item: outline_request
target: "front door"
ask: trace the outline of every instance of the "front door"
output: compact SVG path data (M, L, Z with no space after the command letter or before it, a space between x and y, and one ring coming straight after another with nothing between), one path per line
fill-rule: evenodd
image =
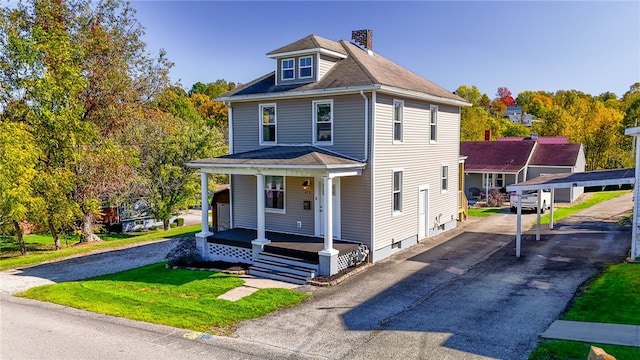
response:
M418 222L418 240L423 239L427 237L428 233L428 188L420 188L419 191L418 207L419 205L418 214L419 217Z
M324 182L322 178L316 179L316 192L315 196L316 202L315 224L316 224L315 230L316 236L324 236L324 198L326 194L324 187ZM332 199L333 215L332 219L333 225L333 238L341 239L340 206L340 178L334 178L332 181Z

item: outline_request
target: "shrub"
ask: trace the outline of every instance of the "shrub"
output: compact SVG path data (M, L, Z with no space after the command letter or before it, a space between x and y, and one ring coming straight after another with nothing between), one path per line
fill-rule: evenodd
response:
M184 220L185 222L184 218L178 218L175 220L175 224L176 223L178 227L180 227L184 225Z
M156 225L152 225L150 228L150 230L154 230L153 231L157 230L158 227Z
M170 228L175 228L177 227L177 223L176 222L172 222L171 224L170 222Z
M502 206L502 205L504 198L503 194L497 191L491 191L489 194L487 201L488 206L493 207L497 207Z

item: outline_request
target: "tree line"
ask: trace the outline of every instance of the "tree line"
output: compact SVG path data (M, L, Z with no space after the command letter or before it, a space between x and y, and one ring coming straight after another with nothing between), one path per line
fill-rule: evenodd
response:
M168 228L170 217L194 199L199 190L198 171L185 166L192 159L220 156L228 152L226 109L212 98L236 86L223 80L208 84L197 83L189 93L169 81L168 72L173 65L163 51L151 56L142 40L143 30L129 4L121 0L106 0L94 3L88 0L66 1L30 0L11 7L0 7L0 234L16 236L24 253L23 229L26 223L51 234L57 250L61 247L60 234L78 233L81 243L96 240L101 207L143 197L147 199L151 214Z
M462 85L456 90L457 94L470 102L473 106L463 108L461 112L461 141L477 141L484 140L485 130L491 130L492 138L512 136L520 137L529 136L532 132L542 136L564 136L572 143L583 143L587 170L596 170L634 167L635 156L632 152L632 138L623 134L626 128L637 126L640 119L640 83L635 83L621 96L608 92L595 96L575 90L560 90L555 92L537 91L523 91L513 98L511 92L505 87L499 88L495 97L491 99L485 94L481 94L477 87ZM508 106L520 106L522 111L532 115L534 120L531 127L512 123L505 115Z

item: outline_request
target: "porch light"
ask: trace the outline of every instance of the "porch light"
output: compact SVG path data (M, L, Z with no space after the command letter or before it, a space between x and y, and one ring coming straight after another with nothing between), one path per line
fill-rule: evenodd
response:
M310 181L309 179L305 179L302 184L302 190L305 191L309 191L310 189Z

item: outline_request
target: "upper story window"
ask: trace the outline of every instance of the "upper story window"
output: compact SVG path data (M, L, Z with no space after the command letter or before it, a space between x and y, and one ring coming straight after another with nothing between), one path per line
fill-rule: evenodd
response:
M277 125L276 112L276 104L260 104L259 108L260 120L260 144L273 143L277 143L276 136Z
M448 171L448 165L444 165L442 166L441 183L441 191L443 191L443 192L448 190L448 178L449 180Z
M285 181L285 177L281 176L273 176L265 175L265 210L273 212L284 212Z
M394 171L393 174L393 212L397 214L402 211L402 185L403 171Z
M314 140L314 143L318 143L328 145L332 145L333 133L333 100L323 100L321 101L313 101Z
M294 79L295 75L295 59L283 59L281 62L281 72L282 72L281 76L282 80L289 80Z
M301 57L299 60L299 78L308 78L312 77L312 59L311 55L306 57Z
M403 116L404 102L400 100L393 100L393 142L403 142Z
M437 124L438 106L432 105L431 104L430 111L430 142L437 142Z

